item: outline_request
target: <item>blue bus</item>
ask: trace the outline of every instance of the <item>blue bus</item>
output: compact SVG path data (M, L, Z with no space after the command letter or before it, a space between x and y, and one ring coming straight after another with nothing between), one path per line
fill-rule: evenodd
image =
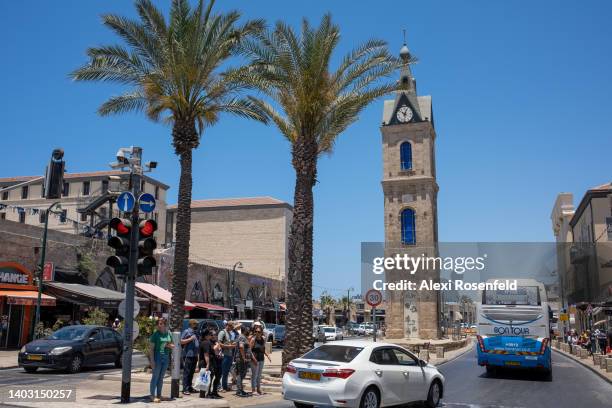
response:
M477 349L478 365L486 367L487 372L494 372L496 368L502 367L534 369L542 371L548 375L552 375L552 369L550 339L550 324L551 310L548 304L545 288L543 284L533 279L517 279L516 289L510 290L483 290L482 295L482 301L477 306Z

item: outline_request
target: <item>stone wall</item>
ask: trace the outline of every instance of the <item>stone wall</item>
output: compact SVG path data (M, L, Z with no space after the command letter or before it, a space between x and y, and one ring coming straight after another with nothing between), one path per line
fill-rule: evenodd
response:
M95 284L99 276L106 268L105 264L107 257L111 254L105 240L93 239L58 231L48 230L47 243L46 261L53 262L55 266L67 270L77 270L78 264L77 254L90 253L95 266L95 272L86 276L91 285ZM35 271L40 261L42 242L43 228L6 220L0 220L0 262L16 262L21 264L28 270Z

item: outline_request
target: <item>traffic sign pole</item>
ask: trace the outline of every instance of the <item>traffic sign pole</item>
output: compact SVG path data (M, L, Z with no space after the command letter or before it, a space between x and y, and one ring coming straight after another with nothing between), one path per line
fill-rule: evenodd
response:
M131 217L132 227L130 233L130 245L129 268L126 277L126 287L125 291L126 295L125 322L123 333L124 337L123 346L122 379L121 394L121 403L130 403L131 373L132 360L133 338L134 314L135 282L138 258L139 213L137 204L132 206L131 213ZM141 177L140 172L132 168L130 176L130 180L132 191L132 198L137 197L140 191ZM139 169L142 152L142 149L135 146L133 156L137 161ZM135 203L135 198L131 203Z
M373 334L373 341L376 342L377 333L376 318L376 307L373 307L372 310L373 323L374 327Z

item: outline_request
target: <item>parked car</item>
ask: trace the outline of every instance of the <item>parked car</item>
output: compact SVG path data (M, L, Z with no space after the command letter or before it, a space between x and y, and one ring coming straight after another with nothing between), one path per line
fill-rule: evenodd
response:
M393 344L383 343L374 343L362 340L348 340L341 343L329 343L314 349L288 364L282 380L282 391L284 399L293 401L297 408L304 408L322 405L340 405L344 407L380 407L404 404L416 401L425 401L428 407L436 407L443 396L444 377L436 367L422 360L403 348Z
M263 328L264 338L265 338L267 342L271 342L274 343L274 332L271 330L269 330L264 322L259 322L262 324ZM242 324L240 325L244 325L248 327L252 327L254 323L254 320L236 320Z
M122 346L123 342L120 334L108 327L91 325L74 325L61 328L49 336L42 339L35 340L23 346L18 355L18 366L31 373L42 367L65 370L71 373L77 373L85 366L92 366L104 364L114 364L117 368L121 367Z
M284 325L276 325L273 330L274 334L274 340L273 345L284 345L286 334L286 330Z
M366 325L364 324L359 324L354 330L355 334L359 336L361 336L365 335L366 327Z

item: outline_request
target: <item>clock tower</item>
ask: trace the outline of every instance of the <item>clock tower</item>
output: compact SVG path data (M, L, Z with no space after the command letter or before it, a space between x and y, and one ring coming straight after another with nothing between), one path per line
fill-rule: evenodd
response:
M400 75L400 87L393 100L384 101L383 119L381 128L383 151L383 172L382 185L384 197L385 257L394 257L398 254L413 257L434 257L438 255L437 210L437 200L438 186L436 180L435 157L435 132L431 96L418 96L410 65L415 61L405 43L400 52L403 63ZM439 338L438 293L433 291L386 291L386 334L388 338ZM417 270L413 275L404 270L392 270L385 273L386 282L413 281L417 286L424 280L439 281L439 270Z

